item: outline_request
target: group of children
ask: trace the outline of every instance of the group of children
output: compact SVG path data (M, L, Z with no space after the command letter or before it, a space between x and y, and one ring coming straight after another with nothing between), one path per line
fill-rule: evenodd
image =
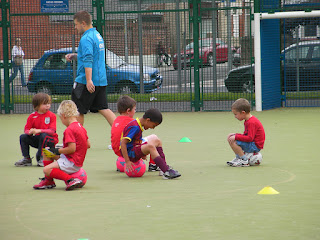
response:
M62 101L57 111L62 123L66 126L63 136L63 145L60 149L57 144L58 142L58 136L56 133L56 115L50 111L51 99L49 95L44 93L38 93L33 98L32 103L35 111L28 118L24 129L24 133L20 137L20 144L23 158L15 163L15 166L32 166L32 160L29 151L30 146L38 149L36 155L37 165L44 167L43 171L45 176L39 184L33 186L34 189L47 189L56 187L54 179L64 180L66 184L66 190L72 190L76 188L80 188L84 186L83 180L70 176L79 171L83 165L87 150L90 146L90 142L85 128L79 123L78 119L79 113L76 104L71 100L66 100ZM146 155L150 155L149 171L160 170L164 179L172 179L180 177L181 174L167 165L162 146L162 141L154 134L143 138L142 134L144 130L153 129L162 123L162 114L158 109L154 108L147 110L141 118L133 118L136 111L136 101L128 96L121 96L117 103L117 108L120 115L113 121L111 129L111 137L112 149L117 156L124 158L127 172L133 170L133 164L141 159L146 159ZM244 124L245 130L243 134L235 133L228 134L228 141L236 156L233 160L227 162L228 166L239 167L243 167L260 164L262 157L260 150L264 148L265 134L262 124L256 117L251 115L250 110L250 103L245 99L237 99L232 106L232 112L239 121L245 120Z

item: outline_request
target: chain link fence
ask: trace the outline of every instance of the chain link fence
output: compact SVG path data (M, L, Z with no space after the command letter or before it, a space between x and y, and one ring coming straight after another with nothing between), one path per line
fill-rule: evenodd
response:
M240 66L252 64L252 53L251 13L253 6L253 1L214 1L146 0L95 0L64 0L60 1L8 0L7 28L2 27L2 40L4 48L0 50L3 62L1 70L1 112L10 113L29 113L33 111L31 101L34 94L41 91L49 93L53 100L52 111L56 111L58 104L64 99L70 99L73 82L76 72L76 62L67 62L64 56L68 53L76 51L81 36L74 30L73 17L74 13L81 10L88 10L93 15L93 24L102 35L107 49L106 56L106 68L108 80L108 102L111 109L116 112L116 102L121 94L129 94L138 101L138 111L144 111L151 107L156 107L163 111L220 111L230 110L231 102L240 97L245 97L254 104L254 98L252 77L244 84L240 83L242 90L234 90L239 84L238 82L227 85L226 80L232 70ZM11 55L17 39L21 39L21 46L24 53L22 65L15 65ZM3 34L7 30L8 34Z

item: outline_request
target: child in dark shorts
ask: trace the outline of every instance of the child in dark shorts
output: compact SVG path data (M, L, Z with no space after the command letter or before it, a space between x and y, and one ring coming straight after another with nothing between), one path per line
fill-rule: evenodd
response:
M145 158L149 153L156 164L160 168L163 173L163 179L171 179L176 178L181 176L181 174L168 166L166 162L162 147L162 142L156 135L152 135L148 136L146 142L142 143L142 132L150 128L153 129L159 125L162 121L162 114L158 109L152 108L145 112L142 118L138 118L132 121L124 128L121 139L120 144L122 156L124 157L126 164L126 169L130 171L133 170L132 164L142 158Z
M27 122L24 129L24 134L20 135L20 145L23 158L15 163L15 167L32 166L32 159L30 156L30 146L38 149L36 154L37 166L43 167L42 147L46 147L47 142L48 143L58 144L58 136L56 132L56 115L50 111L51 103L51 98L48 94L44 93L37 93L32 100L32 104L35 111L28 116Z

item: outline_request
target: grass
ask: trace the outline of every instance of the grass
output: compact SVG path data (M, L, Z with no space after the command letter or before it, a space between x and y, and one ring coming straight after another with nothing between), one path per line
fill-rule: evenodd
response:
M190 101L194 101L194 93L190 94L191 93L163 93L159 94L155 92L148 94L128 94L140 102L150 102L150 97L156 97L158 102L171 102ZM233 101L239 98L255 99L255 94L246 93L248 94L242 93L217 92L219 93L204 93L200 95L201 100L206 101L225 101L223 100ZM301 99L320 99L320 91L311 91L309 92L286 92L286 100ZM11 97L11 102L12 98L15 104L22 103L31 103L33 95L14 95L13 98ZM72 97L69 95L53 95L52 98L53 102L59 103L63 100L69 99ZM119 94L108 94L107 98L109 103L113 103L117 102L117 101L120 96ZM2 100L4 103L4 95L2 95Z
M320 239L319 223L320 219L318 175L319 164L317 134L320 130L319 120L320 114L318 108L306 108L272 110L252 113L262 121L266 131L266 139L265 148L262 152L264 158L261 167L236 168L228 167L225 162L232 159L233 155L225 139L230 132L243 132L243 123L236 120L230 112L216 112L164 113L164 122L157 129L145 131L143 135L156 134L162 139L167 162L182 173L182 178L171 180L163 180L154 172L146 172L142 178L129 178L123 173L116 172L116 157L107 147L110 142L110 128L100 115L90 114L86 116L85 124L92 146L87 155L84 167L88 175L88 182L84 188L68 192L64 191L65 184L57 180L55 189L39 191L33 190L32 186L39 182L38 177L43 177L42 168L37 167L17 168L12 164L21 157L18 140L28 115L0 115L2 137L1 145L2 153L1 162L0 229L1 239L30 239L34 240L53 239L65 240L85 238L92 240L97 239L130 239L134 238L158 240L168 238L176 240L195 239L280 240L284 239L299 240L311 240ZM256 193L266 186L270 186L281 193L277 195L260 195ZM58 121L58 133L61 141L65 127ZM192 143L178 143L183 136L191 139ZM143 113L136 113L139 118ZM32 148L32 156L36 152Z

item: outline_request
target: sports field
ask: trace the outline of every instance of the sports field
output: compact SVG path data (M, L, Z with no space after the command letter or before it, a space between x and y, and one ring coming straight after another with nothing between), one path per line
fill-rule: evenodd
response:
M43 177L42 168L34 166L17 168L13 163L21 158L19 143L19 136L22 132L28 115L0 115L1 136L0 187L0 240L42 240L46 239L63 240L89 239L94 240L119 240L132 239L161 240L165 239L182 240L236 240L260 239L273 240L311 240L320 239L320 195L319 178L320 165L319 156L320 113L319 108L298 108L294 109L279 109L252 113L260 119L265 128L266 134L265 148L262 152L264 159L259 167L235 168L227 166L225 162L234 158L233 154L226 140L227 135L232 132L244 132L243 122L236 120L231 112L173 113L164 113L164 122L157 129L144 131L144 136L155 133L162 139L167 162L182 174L180 178L172 180L164 180L155 172L148 172L141 178L129 178L123 173L116 172L116 158L112 150L107 149L110 139L110 127L100 115L90 114L86 116L85 124L92 146L88 151L84 166L88 176L88 181L84 188L67 192L62 181L56 180L57 188L48 190L33 190L32 185L39 183L38 177ZM261 195L257 193L266 186L270 186L280 193L275 195ZM58 119L58 131L60 143L65 128ZM188 137L193 141L185 144L178 141L183 137ZM141 117L142 112L135 115ZM36 150L31 150L33 156Z

